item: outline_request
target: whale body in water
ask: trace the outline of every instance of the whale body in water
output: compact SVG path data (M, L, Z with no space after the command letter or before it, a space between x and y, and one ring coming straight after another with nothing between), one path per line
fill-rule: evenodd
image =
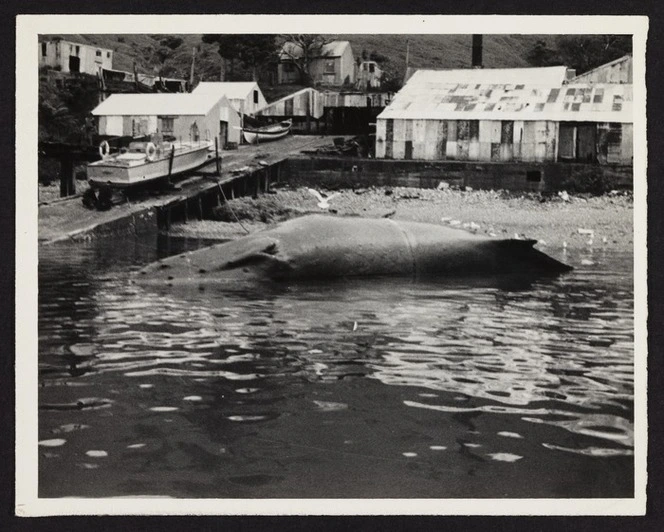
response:
M234 240L168 258L148 265L137 273L140 283L176 284L252 280L290 281L370 276L402 276L419 277L512 274L554 274L572 270L568 266L534 248L535 240L499 239L479 236L466 231L433 224L405 221L324 215L310 215L286 221L271 228Z

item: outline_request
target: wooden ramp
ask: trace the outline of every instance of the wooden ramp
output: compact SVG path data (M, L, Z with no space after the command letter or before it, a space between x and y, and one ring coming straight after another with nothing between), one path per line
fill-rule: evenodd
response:
M222 169L220 178L216 173L216 166L214 162L177 182L178 189L119 204L106 211L92 210L85 208L80 197L39 206L38 235L40 244L72 239L83 239L86 235L105 229L109 232L126 233L136 233L151 227L158 228L158 213L172 205L178 205L197 198L226 184L241 180L263 168L268 169L303 151L329 145L333 142L332 137L310 136L289 136L282 140L258 145L241 146L237 151L222 152Z

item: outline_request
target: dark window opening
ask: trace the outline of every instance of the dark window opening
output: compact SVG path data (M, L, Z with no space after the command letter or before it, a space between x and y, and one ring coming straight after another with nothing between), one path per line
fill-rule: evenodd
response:
M111 57L111 53L109 52L107 52L107 58L110 58Z
M96 56L99 57L103 56L102 55L102 54L101 50L97 50L96 52Z
M253 92L253 100L254 104L258 104L259 102L259 97L258 92L259 91L255 90Z
M325 73L330 73L334 74L335 72L335 64L334 60L329 60L325 62Z
M370 73L374 73L375 71L375 66L374 64L370 64L369 67L369 71Z
M43 42L45 43L42 43L42 56L46 57L47 55L47 43Z
M293 63L291 62L284 62L283 64L283 68L284 72L286 72L290 73L295 71L295 67Z
M78 55L80 52L80 46L77 45L75 48L76 55Z
M540 182L542 177L542 172L539 170L531 170L526 172L526 181L531 182Z

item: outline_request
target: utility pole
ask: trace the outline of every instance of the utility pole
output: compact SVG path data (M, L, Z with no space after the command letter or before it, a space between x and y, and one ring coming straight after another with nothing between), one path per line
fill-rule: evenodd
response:
M409 65L409 48L410 46L409 39L407 39L406 44L407 45L406 52L406 72L407 72Z
M195 58L197 49L194 46L192 53L192 59L190 73L190 78L189 80L190 92L193 88L194 79L195 63Z

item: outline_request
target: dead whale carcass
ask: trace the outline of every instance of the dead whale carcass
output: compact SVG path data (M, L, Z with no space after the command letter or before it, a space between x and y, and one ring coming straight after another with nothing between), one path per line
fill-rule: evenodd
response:
M139 273L141 282L172 283L254 279L288 280L367 276L462 276L472 274L533 273L561 273L572 268L533 248L535 240L501 240L474 235L465 231L431 224L381 219L312 215L294 219L239 239L168 258L143 268Z

